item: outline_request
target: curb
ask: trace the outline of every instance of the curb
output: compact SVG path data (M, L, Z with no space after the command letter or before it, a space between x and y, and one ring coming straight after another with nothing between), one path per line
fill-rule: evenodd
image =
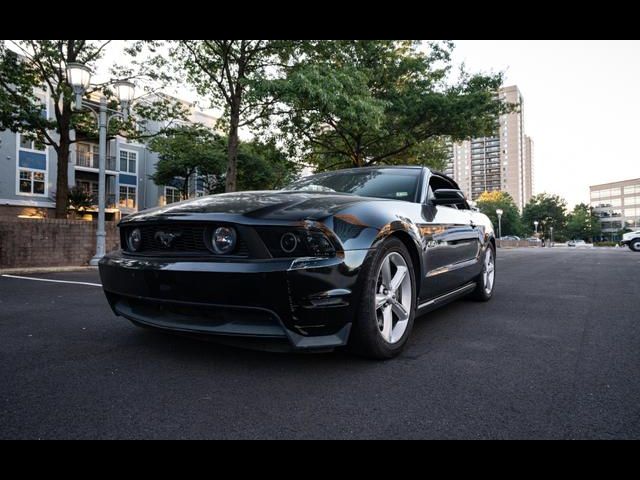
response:
M76 271L96 271L98 267L94 266L60 266L58 267L32 267L20 268L0 269L0 275L5 274L20 274L43 273L71 272Z

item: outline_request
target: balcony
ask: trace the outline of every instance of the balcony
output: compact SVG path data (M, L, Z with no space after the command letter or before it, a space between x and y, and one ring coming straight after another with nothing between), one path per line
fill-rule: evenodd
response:
M86 152L76 152L76 166L77 166L95 169L99 169L99 155L94 153ZM113 156L107 156L105 168L107 170L116 171L116 158Z

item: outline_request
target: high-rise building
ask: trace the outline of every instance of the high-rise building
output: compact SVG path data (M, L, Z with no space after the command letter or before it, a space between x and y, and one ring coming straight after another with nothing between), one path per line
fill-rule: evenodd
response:
M521 211L533 194L533 140L524 133L524 104L522 96L516 85L500 88L498 96L507 103L517 104L518 108L512 113L501 115L499 119L499 129L494 136L474 138L451 145L449 159L445 173L454 178L469 199L475 200L485 191L508 191Z
M620 241L620 231L624 229L633 230L640 228L640 178L590 186L590 202L595 214L599 219L603 238L613 241Z

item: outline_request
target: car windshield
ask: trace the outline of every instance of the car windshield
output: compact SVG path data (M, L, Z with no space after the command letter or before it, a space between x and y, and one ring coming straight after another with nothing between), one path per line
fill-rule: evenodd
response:
M416 168L381 168L379 169L345 170L319 174L306 177L287 186L284 190L341 193L370 197L411 201L416 201L416 196L421 170Z

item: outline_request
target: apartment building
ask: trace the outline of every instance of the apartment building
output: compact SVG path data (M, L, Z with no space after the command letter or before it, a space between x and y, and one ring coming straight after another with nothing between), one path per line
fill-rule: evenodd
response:
M24 135L7 131L0 132L0 216L52 216L55 205L55 196L57 172L57 157L54 149L29 140ZM139 210L169 203L181 199L178 190L170 185L164 186L155 185L149 177L154 171L158 158L157 154L149 150L146 145L119 136L108 141L106 159L106 219L112 220ZM97 216L98 174L99 160L97 139L91 138L80 132L75 132L73 137L76 141L71 148L68 169L69 187L77 186L89 193L95 198L96 205L84 214ZM190 103L182 102L191 111L189 122L199 122L213 129L216 120L214 117L196 109ZM53 114L53 106L46 90L37 93L44 106L43 114L50 118ZM194 179L190 186L190 196L204 195L202 179ZM156 122L147 122L146 128L151 132L159 130L163 125Z
M475 201L485 191L508 191L521 211L533 194L534 182L533 142L531 138L525 134L524 123L524 103L523 98L517 86L509 86L499 89L498 96L505 101L519 105L517 111L500 116L499 129L494 136L474 138L452 144L449 153L449 159L444 173L453 177L468 197Z
M603 237L611 241L617 241L621 239L620 231L624 229L633 230L640 229L640 178L590 186L590 203L594 210L594 214L599 218Z

